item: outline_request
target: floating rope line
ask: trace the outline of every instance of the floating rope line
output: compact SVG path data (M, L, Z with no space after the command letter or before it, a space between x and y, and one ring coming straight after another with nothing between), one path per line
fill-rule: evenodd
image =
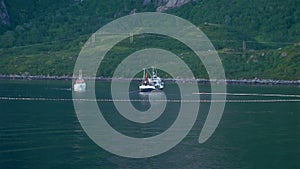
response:
M170 99L162 99L164 100L158 99L149 100L153 102L161 102L180 103L211 103L215 102L224 103L256 103L281 102L300 102L300 99L269 99L263 100L259 99L233 100L190 100ZM146 99L76 99L52 98L40 98L20 97L0 97L0 100L15 101L72 101L91 102L150 102Z
M192 94L207 95L221 95L236 96L256 96L271 97L295 97L300 98L300 95L283 94L268 94L252 93L208 93L202 92L204 93L194 93Z

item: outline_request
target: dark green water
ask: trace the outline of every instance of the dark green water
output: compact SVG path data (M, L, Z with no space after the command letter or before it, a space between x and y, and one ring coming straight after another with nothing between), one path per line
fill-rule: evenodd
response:
M80 169L107 168L197 168L237 168L254 169L261 168L284 169L293 169L300 168L300 102L287 102L227 103L222 119L217 129L211 138L203 144L198 144L198 138L210 104L206 103L201 103L199 114L196 123L186 138L178 145L169 151L154 157L143 159L133 159L116 156L99 147L85 134L78 121L72 101L38 100L14 100L0 99L0 169L26 169L55 168L64 169L76 168ZM71 82L67 81L2 81L0 83L0 97L25 98L63 98L72 99ZM112 126L125 134L138 136L155 135L162 131L176 119L176 113L163 115L167 120L160 120L158 125L141 126L135 127L130 124L120 122L111 102L107 102L100 106L103 111L108 113L105 116ZM300 87L290 86L253 86L229 85L228 92L234 93L266 93L289 94L300 94ZM109 97L110 83L99 83L97 85L97 97L102 98ZM228 96L228 99L242 100L247 99L297 99L288 97L236 96ZM166 84L166 92L171 93L177 89L175 84ZM138 109L147 109L148 103L134 103ZM200 91L209 91L209 86L200 86ZM179 109L175 102L167 109ZM139 96L133 90L130 94L133 98Z

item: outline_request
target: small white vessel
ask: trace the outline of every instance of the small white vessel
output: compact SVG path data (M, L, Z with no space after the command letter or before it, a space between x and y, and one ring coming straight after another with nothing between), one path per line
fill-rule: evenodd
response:
M139 85L139 90L142 92L149 92L155 90L163 90L164 86L164 82L162 81L160 77L157 76L157 71L155 67L152 67L152 74L148 72L148 70L144 68L143 79L143 80L140 86ZM149 77L150 75L150 79Z
M73 88L75 92L82 92L86 91L86 84L83 78L82 77L82 70L79 70L79 75L78 80L77 78L74 84Z

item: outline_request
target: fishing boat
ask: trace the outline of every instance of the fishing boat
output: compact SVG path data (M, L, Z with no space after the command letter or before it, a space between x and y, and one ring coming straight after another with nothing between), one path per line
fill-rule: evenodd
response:
M150 92L154 90L163 90L164 86L164 82L162 81L160 77L157 76L157 69L154 67L152 67L152 73L151 73L146 69L144 67L143 72L143 80L140 86L139 85L139 90L142 92Z
M82 76L82 70L79 70L79 75L78 80L77 78L74 84L73 88L75 92L82 92L86 91L86 84Z

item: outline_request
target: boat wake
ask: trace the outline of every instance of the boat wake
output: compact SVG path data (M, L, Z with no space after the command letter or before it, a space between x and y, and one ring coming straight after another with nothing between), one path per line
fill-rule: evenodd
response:
M72 91L72 88L48 88L49 90L53 90L66 91Z

